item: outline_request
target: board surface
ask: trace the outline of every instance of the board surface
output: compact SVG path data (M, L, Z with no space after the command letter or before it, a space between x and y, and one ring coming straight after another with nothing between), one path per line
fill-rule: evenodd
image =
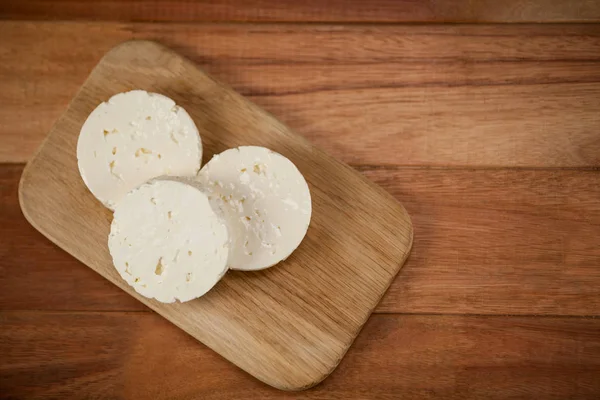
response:
M146 41L129 41L113 49L100 61L23 173L19 190L21 208L28 221L52 241L82 262L227 359L265 383L284 390L301 390L319 383L336 367L405 261L412 244L412 226L406 211L392 196L346 165L335 160L292 132L273 117L229 88L205 74L189 61L160 45ZM165 94L187 110L198 126L203 141L205 162L214 154L239 145L265 146L288 157L303 173L311 189L313 212L310 228L301 246L285 261L273 268L258 272L228 272L215 288L202 298L186 303L163 304L140 296L122 280L114 268L107 247L107 237L112 216L87 190L77 171L76 144L79 131L88 114L100 103L115 94L133 89L140 89ZM169 338L165 338L164 346L169 346Z

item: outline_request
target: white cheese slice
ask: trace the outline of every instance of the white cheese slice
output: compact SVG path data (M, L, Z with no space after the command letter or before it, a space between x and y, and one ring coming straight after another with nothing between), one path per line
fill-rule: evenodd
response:
M197 127L186 111L169 98L159 94L150 93L140 90L117 94L98 106L88 117L81 129L77 146L77 154L79 170L84 182L94 196L110 209L114 210L115 206L130 190L155 177L164 175L185 176L195 176L200 168L202 156L202 146Z
M184 302L201 296L211 289L226 272L229 249L229 241L227 229L221 218L215 214L205 194L193 186L168 178L158 178L135 189L128 194L117 204L108 240L108 246L115 267L124 280L143 296L167 303L177 300Z
M310 222L312 209L309 188L303 176L293 163L283 156L263 147L246 146L228 150L212 158L202 169L196 179L200 186L204 188L214 209L221 215L226 222L230 236L231 246L228 264L231 269L244 270L258 270L270 267L287 258L300 244L306 234Z

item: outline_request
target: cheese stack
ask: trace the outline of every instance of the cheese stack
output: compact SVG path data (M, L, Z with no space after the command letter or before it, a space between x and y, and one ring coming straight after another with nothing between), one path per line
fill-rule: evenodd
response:
M307 232L312 212L309 188L303 176L292 162L283 156L265 148L248 146L228 150L216 156L201 170L202 144L197 128L185 110L163 95L136 90L115 95L92 112L81 129L77 147L78 166L83 180L92 194L114 213L108 245L115 267L123 279L143 296L167 303L178 301L185 302L201 296L211 289L229 268L249 271L268 268L287 258L300 244Z

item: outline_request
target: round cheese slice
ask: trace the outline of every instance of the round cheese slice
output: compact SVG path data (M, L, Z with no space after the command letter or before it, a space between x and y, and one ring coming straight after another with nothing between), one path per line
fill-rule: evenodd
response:
M143 296L167 303L177 300L184 302L202 296L217 283L227 270L227 259L229 251L229 241L227 229L221 218L215 214L205 194L193 186L167 178L159 178L143 185L127 194L117 205L108 240L108 246L115 267L124 280Z
M160 94L149 93L141 90L136 90L118 94L98 106L88 117L81 129L77 146L77 154L79 170L84 182L95 197L112 210L127 192L152 178L163 175L184 176L195 176L200 168L202 156L202 146L197 127L186 111L172 100Z
M231 269L244 270L258 270L270 267L287 258L300 244L307 232L312 212L310 192L304 177L292 162L283 156L263 147L246 146L228 150L212 158L202 169L196 180L205 190L213 207L226 222L230 236L231 246L228 264Z

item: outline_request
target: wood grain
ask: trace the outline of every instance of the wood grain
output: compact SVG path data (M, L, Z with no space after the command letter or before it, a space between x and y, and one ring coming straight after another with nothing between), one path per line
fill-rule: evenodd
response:
M302 390L319 383L335 368L405 261L412 245L412 228L410 219L403 207L388 194L355 171L319 150L248 100L206 75L190 62L165 47L149 41L130 41L117 46L102 59L52 130L40 149L24 170L19 187L20 206L27 220L52 241L91 268L232 362L264 382L283 390ZM250 144L269 148L289 158L303 174L311 190L313 212L309 230L301 246L287 259L274 268L254 273L230 272L207 295L186 303L163 304L140 296L118 276L107 249L106 240L112 215L85 188L77 167L76 146L80 128L92 110L113 95L135 88L164 94L186 109L197 125L201 135L206 159L229 148Z
M455 399L474 398L497 399L592 399L600 396L600 319L550 318L378 315L371 318L339 367L322 385L302 393L282 393L256 381L157 315L145 313L4 313L0 314L0 391L9 398L36 398L191 399L370 399Z
M188 56L217 78L229 84L314 143L344 161L358 165L505 166L548 167L598 167L600 160L600 142L596 133L600 127L600 25L504 26L401 26L221 25L13 22L0 22L0 76L4 84L0 96L0 161L26 162L101 56L113 46L132 37L156 39Z
M600 22L600 5L597 1L581 0L562 1L558 0L509 0L500 2L491 0L467 1L440 0L422 1L400 0L372 0L368 1L350 0L253 0L249 1L235 0L177 0L173 1L159 0L116 0L90 1L46 0L20 0L0 3L0 18L19 19L68 19L142 21L231 21L246 22L250 21L325 22L477 22Z
M596 239L600 236L600 172L569 170L460 170L404 168L399 170L377 169L362 170L365 176L384 188L405 205L415 225L415 241L411 256L375 312L475 314L566 315L600 315L600 272L597 268L600 258ZM0 300L0 310L148 310L144 306L50 243L27 223L18 208L17 185L22 166L5 166L0 169L0 189L3 194L0 210L0 235L6 243L0 256ZM28 268L14 268L25 264Z

